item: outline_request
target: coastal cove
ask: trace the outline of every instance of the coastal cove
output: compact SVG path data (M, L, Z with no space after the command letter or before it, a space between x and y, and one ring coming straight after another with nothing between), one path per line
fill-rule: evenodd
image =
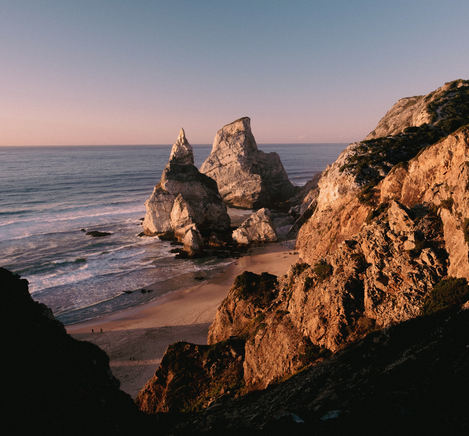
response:
M232 260L209 258L193 260L175 260L170 252L169 242L147 237L139 238L142 218L145 212L144 204L158 180L170 154L171 146L0 147L0 175L3 194L0 206L0 264L27 279L34 299L47 305L53 310L56 317L67 325L107 315L152 301L167 293L193 285L195 276L202 276L207 280L228 267ZM258 147L267 152L278 151L290 179L296 185L302 185L315 174L334 161L347 144L262 144ZM210 153L211 145L194 145L195 164L199 167ZM110 232L110 236L94 239L81 230ZM249 211L235 210L241 221L249 215ZM125 294L125 291L137 291L151 288L153 292Z
M66 274L42 279L69 278L82 273L81 282L69 280L60 287L33 290L33 297L50 296L52 302L75 305L58 312L30 296L28 280L0 267L0 279L5 305L7 397L13 399L12 419L33 433L39 423L43 428L80 429L73 434L160 434L182 436L232 434L373 434L382 429L385 434L467 434L467 334L469 315L469 124L469 80L448 82L427 96L406 97L396 103L364 141L349 144L336 160L301 188L292 185L277 153L259 153L247 117L236 120L218 131L211 154L199 170L194 164L194 151L181 129L162 174L146 204L145 218L130 217L124 226L119 202L113 214L55 216L42 224L53 231L23 235L5 248L18 257L41 256L51 248L50 257L76 250L68 261L41 265L37 268ZM101 227L77 226L72 218L103 219ZM96 252L80 251L80 241ZM285 199L278 191L293 192L295 196ZM28 403L34 415L22 413ZM18 248L29 241L30 252ZM133 186L117 176L116 183ZM135 278L147 283L136 288ZM115 228L107 227L113 216ZM94 211L107 205L96 203ZM10 231L18 222L10 220Z
M66 331L77 339L93 342L108 353L113 374L121 381L121 389L135 398L144 384L154 373L169 345L178 341L185 341L198 344L206 344L209 326L213 322L217 310L237 276L247 270L258 274L265 272L280 276L286 274L291 265L297 261L298 256L292 249L292 241L270 244L251 249L247 255L239 258L224 270L210 279L167 294L147 304L96 319L68 326Z

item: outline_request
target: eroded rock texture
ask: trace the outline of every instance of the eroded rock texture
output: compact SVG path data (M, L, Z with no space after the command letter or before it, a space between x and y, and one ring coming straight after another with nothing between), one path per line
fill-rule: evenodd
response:
M228 295L221 305L209 333L209 343L213 345L228 338L236 337L245 341L243 368L244 390L249 391L267 387L340 350L377 329L386 329L419 316L424 302L431 290L447 276L469 278L469 103L469 82L455 81L419 100L427 106L414 104L415 118L404 113L401 123L401 130L397 129L399 113L393 111L387 118L386 124L392 127L388 136L350 145L332 166L328 167L311 194L302 215L309 210L299 231L297 242L301 258L285 276L273 281L248 273L238 277ZM431 123L419 124L426 110Z
M195 416L178 416L166 433L176 435L268 435L281 434L334 436L339 434L382 435L417 435L466 434L469 430L467 414L469 373L467 369L469 364L468 354L466 350L467 337L464 333L469 327L469 310L464 310L443 316L418 318L372 333L364 339L286 380L263 391L233 399L228 396L223 397L216 403Z
M440 173L440 180L445 178L448 171L445 167L450 161L459 166L464 160L467 131L456 134L456 130L465 126L469 120L469 81L458 80L447 84L426 96L411 99L421 103L407 105L403 114L397 110L399 104L384 117L377 129L368 136L366 141L350 144L334 163L325 170L318 184L319 191L312 205L315 211L299 231L297 244L302 258L311 264L323 256L334 251L340 243L357 233L365 221L370 211L389 198L399 200L406 206L412 207L417 203L409 197L416 196L410 192L418 192L422 201L439 203L439 198L422 197L431 187L433 176ZM380 195L380 182L387 185L395 183L407 173L408 162L412 163L410 171L419 178L416 184L409 183L395 194L388 187L385 194ZM459 156L445 158L446 165L438 160L442 157L435 154L453 152L449 143L459 143ZM417 169L425 160L425 168ZM376 139L377 131L384 136ZM460 173L452 166L453 174ZM465 182L458 189L465 190ZM434 151L426 150L431 145ZM433 184L443 183L441 180Z
M251 216L240 225L232 234L233 240L240 244L245 244L269 242L273 242L277 241L277 234L276 229L271 220L271 215L269 210L265 208L262 208Z
M225 126L216 133L211 154L203 164L200 171L217 181L218 188L226 204L235 207L251 209L256 208L269 207L287 200L294 195L295 189L289 180L277 153L272 152L267 154L259 150L251 130L249 117L244 117Z
M191 254L200 251L200 232L225 232L230 230L230 219L227 213L227 209L220 195L216 184L213 179L199 172L194 165L193 151L185 136L184 130L182 128L179 136L172 149L170 159L162 174L161 179L146 203L147 211L143 223L144 233L148 235L156 235L164 233L173 233L177 239L185 244L185 249ZM187 245L191 241L195 241L196 245L192 246ZM190 231L191 235L185 235Z
M140 409L148 413L183 411L198 411L210 404L217 396L229 394L231 389L237 391L243 386L242 367L244 352L244 341L236 339L232 339L212 346L196 345L183 342L179 342L170 346L164 356L162 361L153 378L149 380L137 397L136 402ZM191 392L190 396L186 395L187 389Z

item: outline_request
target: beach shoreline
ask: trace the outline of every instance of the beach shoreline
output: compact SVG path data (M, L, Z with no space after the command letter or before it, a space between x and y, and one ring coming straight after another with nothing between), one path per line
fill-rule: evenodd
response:
M250 271L258 274L265 272L279 276L286 274L291 265L296 262L298 255L293 249L294 241L286 241L254 247L245 255L237 259L222 272L209 279L185 288L174 291L143 305L112 314L79 323L66 326L67 332L77 339L89 341L101 347L109 355L112 372L121 383L121 389L130 394L134 398L147 380L153 375L168 345L180 341L184 341L206 345L209 326L214 320L217 309L227 294L237 276L245 271Z

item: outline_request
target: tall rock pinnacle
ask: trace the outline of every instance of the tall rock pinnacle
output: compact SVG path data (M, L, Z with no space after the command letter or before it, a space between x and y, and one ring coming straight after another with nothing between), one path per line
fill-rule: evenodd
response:
M181 128L179 135L176 141L173 145L169 161L172 163L175 163L183 165L187 165L189 164L194 165L194 158L192 146L189 143L186 138L185 133L183 128Z
M197 242L197 247L191 247L188 254L200 252L201 238L199 233L199 240L195 240L195 233L212 231L219 232L230 231L230 219L227 213L227 208L220 195L215 181L209 177L199 172L194 165L193 149L187 140L182 128L178 137L172 148L170 159L163 172L160 181L155 188L152 194L145 204L147 209L143 225L144 233L148 235L171 233L182 242L186 240ZM191 232L190 238L185 238L187 231Z
M214 140L211 154L203 164L200 171L214 179L217 183L221 195L226 204L236 207L252 209L251 208L271 207L290 198L294 195L295 189L289 180L284 168L277 153L265 153L258 148L251 130L250 120L247 116L225 126L217 132Z

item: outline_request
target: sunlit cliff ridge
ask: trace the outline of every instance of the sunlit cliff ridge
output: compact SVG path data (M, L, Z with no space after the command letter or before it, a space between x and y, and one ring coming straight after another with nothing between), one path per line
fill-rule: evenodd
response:
M291 231L298 234L296 244L300 258L283 277L245 272L237 277L210 327L207 346L179 342L169 346L155 374L141 391L136 401L139 410L111 374L107 355L94 345L73 340L45 306L31 300L26 281L0 268L0 288L3 305L2 329L4 341L2 422L7 434L133 434L186 435L275 434L366 435L467 434L469 430L468 408L469 364L469 209L469 81L456 80L427 95L403 99L396 103L364 141L350 144L334 164L330 165L292 212L299 218ZM194 180L203 178L193 166L192 151L182 130L151 204L161 202L162 186L179 183L189 174ZM168 229L153 229L150 233L171 232L192 227L190 208L184 205L176 188L166 209ZM175 203L182 213L170 215ZM148 226L160 221L146 217ZM215 182L209 184L218 199ZM223 229L230 224L222 218ZM217 207L225 216L225 206Z
M308 196L307 215L296 239L301 260L283 277L246 273L238 277L219 309L209 334L207 347L192 353L187 367L178 359L192 346L182 343L169 350L155 376L142 391L136 401L144 411L199 410L218 401L226 407L235 407L227 399L276 384L301 371L296 377L306 377L308 367L334 360L338 352L372 332L393 332L392 326L404 323L412 332L412 325L404 322L419 317L436 288L448 286L444 279L460 280L453 293L464 295L454 303L458 308L467 298L469 223L469 82L460 80L446 84L429 95L399 100L364 141L349 145L336 162L325 170L315 190ZM262 415L280 418L288 405L277 399L276 412L257 409L253 426L260 430L267 425ZM179 382L183 370L185 378L193 367L206 368L186 386L186 396ZM251 428L250 424L230 420L227 413L212 412L232 428ZM228 380L222 370L235 363L237 368ZM167 401L176 388L180 402ZM252 409L257 401L249 394L243 402L252 401ZM210 421L211 406L203 415ZM321 387L315 386L317 395L321 396Z

